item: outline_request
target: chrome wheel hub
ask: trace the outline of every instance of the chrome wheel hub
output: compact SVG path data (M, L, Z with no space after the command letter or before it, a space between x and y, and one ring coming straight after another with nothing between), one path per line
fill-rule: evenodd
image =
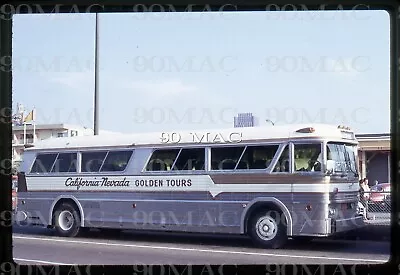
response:
M264 216L260 218L259 218L256 224L256 232L259 238L263 240L272 240L277 234L278 226L276 222L272 217L268 216Z

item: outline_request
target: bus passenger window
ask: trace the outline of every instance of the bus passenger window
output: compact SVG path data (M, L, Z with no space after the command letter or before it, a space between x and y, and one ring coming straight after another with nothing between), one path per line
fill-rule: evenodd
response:
M250 168L248 162L241 160L237 166L236 169L248 169Z
M202 169L202 166L204 165L205 157L205 149L203 148L192 148L190 149L182 149L176 161L172 170L204 170L204 166Z
M82 172L99 172L101 166L107 154L108 153L103 151L101 152L83 152L82 155L82 163L81 168Z
M230 159L225 159L221 161L220 166L222 170L231 170L235 168L237 161Z
M218 170L218 162L216 161L212 161L211 164L211 170Z
M239 164L236 169L264 169L268 168L271 162L279 147L278 145L265 145L263 146L247 146L245 151L241 159Z
M244 146L236 147L230 146L228 147L219 147L211 148L211 156L212 170L231 170L235 169L236 165L237 164L242 153L245 147Z
M36 158L34 163L32 167L30 172L33 173L46 173L50 172L52 168L54 163L57 156L57 154L39 154Z
M75 153L60 153L58 156L54 165L51 172L53 173L58 172L76 172L77 170L77 154Z
M318 144L294 144L294 170L298 172L308 172L321 171L322 154L321 153L321 144L317 143Z
M167 170L167 171L171 170L173 164L180 150L181 149L160 149L154 151L146 167L146 171L163 171Z
M165 171L167 170L167 166L166 165L162 160L158 159L154 159L149 162L148 167L151 167L151 171Z
M205 161L203 160L199 160L195 162L195 167L194 167L195 169L193 170L205 170Z
M132 153L132 151L110 151L107 156L105 161L102 167L101 168L101 172L103 172L124 171L131 157Z

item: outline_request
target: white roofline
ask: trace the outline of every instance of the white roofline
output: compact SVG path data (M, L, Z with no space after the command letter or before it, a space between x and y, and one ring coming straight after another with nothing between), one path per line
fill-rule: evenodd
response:
M341 130L337 126L324 124L291 124L287 125L231 128L219 129L212 129L175 131L177 137L177 133L182 137L178 143L168 143L171 145L188 144L199 145L220 143L231 144L228 138L236 144L239 139L249 141L268 140L272 140L288 138L300 138L304 137L313 138L329 138L335 140L341 140ZM170 135L175 132L154 132L148 133L126 134L121 133L90 136L71 137L48 139L35 143L33 148L28 148L25 150L46 149L71 148L104 147L114 147L119 146L123 147L134 146L159 145L165 144L161 138ZM313 133L297 133L294 131L304 128L313 127L316 131ZM221 138L227 142L215 142L216 137L221 141ZM209 140L205 141L207 133ZM202 143L199 140L203 137Z

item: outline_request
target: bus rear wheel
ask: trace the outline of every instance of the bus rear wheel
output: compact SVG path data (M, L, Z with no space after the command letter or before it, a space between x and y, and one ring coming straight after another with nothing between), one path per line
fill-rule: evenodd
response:
M274 210L262 210L264 211L259 211L250 217L248 226L248 232L251 238L256 245L263 248L272 248L274 249L283 247L287 240L287 235L286 226L281 220L281 212Z
M77 236L80 230L80 216L77 210L69 203L62 203L57 209L54 213L54 222L55 228L58 234L63 237L73 237Z

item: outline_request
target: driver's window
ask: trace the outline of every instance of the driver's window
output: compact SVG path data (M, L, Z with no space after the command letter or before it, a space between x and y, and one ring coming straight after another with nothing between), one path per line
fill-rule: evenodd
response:
M294 144L294 171L299 172L308 172L321 171L322 156L321 151L321 144Z

